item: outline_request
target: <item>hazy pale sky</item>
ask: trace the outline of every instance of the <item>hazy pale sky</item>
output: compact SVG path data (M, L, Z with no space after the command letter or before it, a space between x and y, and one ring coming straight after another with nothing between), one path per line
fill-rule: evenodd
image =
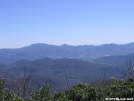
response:
M110 43L117 43L117 44L134 42L134 0L0 0L0 48L16 48L30 45L36 43L44 43L58 45L64 44L75 45L92 45Z

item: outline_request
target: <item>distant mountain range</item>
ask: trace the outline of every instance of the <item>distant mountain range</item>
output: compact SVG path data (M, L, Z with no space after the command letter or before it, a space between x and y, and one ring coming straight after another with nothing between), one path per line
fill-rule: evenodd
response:
M126 45L109 44L105 44L97 46L89 45L85 45L73 46L64 44L64 45L59 46L44 44L39 43L41 44L33 44L29 46L21 48L11 49L0 49L0 63L5 64L10 64L17 61L22 59L35 60L41 59L46 57L50 57L55 59L62 58L96 58L105 56L122 55L126 55L132 53L134 53L134 43L124 44Z
M105 78L105 79L110 78L124 78L126 75L127 70L125 62L126 60L129 61L130 59L134 60L134 43L130 43L130 44L123 45L111 44L106 44L97 46L89 45L77 46L63 45L59 46L44 44L34 44L26 47L13 49L0 49L0 77L2 76L12 78L16 78L17 76L20 78L22 77L24 67L26 70L26 74L33 73L32 80L32 84L36 84L36 87L45 85L46 82L50 84L59 91L63 90L67 88L65 78L67 76L69 84L70 87L81 82L91 83L92 82L99 81ZM132 68L134 71L134 66L132 62ZM65 71L67 75L65 76Z

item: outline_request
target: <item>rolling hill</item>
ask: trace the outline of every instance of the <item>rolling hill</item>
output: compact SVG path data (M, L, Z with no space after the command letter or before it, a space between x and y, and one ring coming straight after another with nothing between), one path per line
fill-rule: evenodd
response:
M66 72L70 88L71 87L81 82L91 83L97 80L101 80L103 77L105 71L107 70L106 75L105 73L105 78L109 78L114 77L121 78L122 76L121 71L125 68L123 67L119 67L110 65L93 63L85 61L83 61L72 59L59 59L43 58L45 59L35 60L37 61L23 60L25 59L16 62L9 65L2 65L0 68L4 68L3 72L3 76L5 76L11 78L22 77L24 68L25 68L26 72L25 70L26 75L30 74L31 73L33 74L32 79L32 84L39 85L44 85L46 82L52 85L57 89L59 90L59 91L67 88L66 86L65 73ZM65 68L65 71L64 70Z

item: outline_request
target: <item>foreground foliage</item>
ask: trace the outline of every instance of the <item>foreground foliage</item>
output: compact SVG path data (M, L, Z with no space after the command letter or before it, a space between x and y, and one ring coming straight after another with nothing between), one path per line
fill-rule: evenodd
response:
M2 81L0 81L0 101L105 101L105 98L130 98L134 98L134 80L130 78L131 79L125 80L116 80L112 83L104 88L98 87L93 87L85 83L82 83L75 86L71 89L64 92L58 93L56 93L53 97L51 94L51 86L47 86L39 88L39 90L31 95L29 98L29 99L22 98L18 96L18 95L13 92L8 90L9 89L4 88L4 82ZM134 99L130 99L132 100Z

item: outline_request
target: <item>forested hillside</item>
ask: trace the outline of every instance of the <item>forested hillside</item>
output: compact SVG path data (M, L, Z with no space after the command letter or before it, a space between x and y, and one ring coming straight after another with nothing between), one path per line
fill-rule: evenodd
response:
M69 85L71 87L81 82L89 83L94 82L97 80L102 80L103 77L105 72L106 72L105 80L106 79L114 77L117 78L122 78L123 76L122 71L125 71L126 69L125 67L121 67L104 64L100 64L84 61L73 59L58 59L44 58L44 59L33 61L27 60L23 60L13 63L9 65L1 65L0 69L3 71L1 75L5 77L14 78L18 78L23 76L24 70L25 69L26 76L27 75L32 74L32 81L35 85L36 87L40 85L41 87L46 82L54 86L59 91L66 89L65 75L65 71L66 71L66 75L68 79Z

